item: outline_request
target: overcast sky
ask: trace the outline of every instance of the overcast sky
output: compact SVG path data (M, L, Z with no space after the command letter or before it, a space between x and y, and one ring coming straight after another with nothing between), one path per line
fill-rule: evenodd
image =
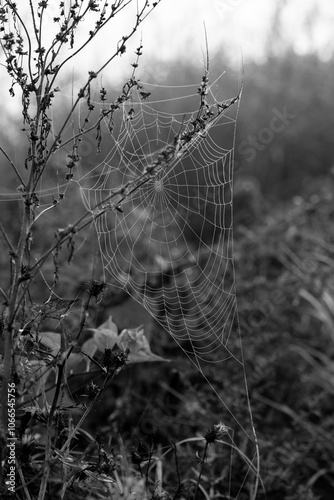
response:
M167 59L181 53L193 57L203 42L203 20L207 28L210 46L210 50L215 51L223 47L235 51L242 50L245 57L262 58L264 54L276 11L279 6L283 6L283 15L281 21L281 33L286 41L290 41L298 52L305 53L315 48L319 49L323 57L328 57L333 50L334 14L334 2L329 0L163 0L160 4L145 27L144 38L148 43L149 50L156 51L159 46L159 56Z
M202 64L203 58L202 54L205 47L204 22L207 31L210 55L224 51L230 62L236 61L239 65L240 53L245 60L250 58L260 61L265 57L269 45L274 45L273 49L278 50L289 44L300 54L317 51L321 58L328 59L333 54L334 44L333 34L334 30L334 0L162 0L155 10L143 24L141 30L144 47L144 57L142 62L149 66L151 59L157 59L162 63L178 58L190 59L196 64ZM120 31L131 20L130 9L117 24ZM282 6L282 14L279 19L276 15L278 6ZM89 56L93 58L94 49Z
M270 46L275 53L290 44L296 52L301 54L316 51L324 61L332 56L334 48L334 0L163 0L144 22L118 67L112 74L113 84L118 85L129 73L129 65L134 56L133 51L142 36L144 48L140 68L147 81L153 78L160 83L164 83L164 65L177 58L189 60L202 72L203 66L203 53L205 45L204 22L207 32L210 55L212 57L217 53L222 54L222 66L231 64L240 67L241 58L246 61L250 59L263 61ZM116 29L107 30L96 42L96 46L84 58L85 63L90 62L93 67L96 63L99 55L105 56L106 49L111 50L120 38L133 23L133 17L130 13L137 3L133 2L132 6L118 18ZM277 10L282 6L282 15L277 18ZM106 77L110 74L107 70Z
M153 59L162 64L178 58L189 59L196 65L202 65L205 46L204 22L206 26L210 55L224 51L230 62L240 64L240 54L246 60L250 58L260 61L265 57L268 47L274 45L273 49L278 50L288 43L299 53L306 53L315 49L324 60L333 54L334 42L334 0L162 0L157 7L141 26L128 48L127 54L122 56L123 62L115 71L120 74L133 57L133 51L139 43L141 35L144 47L144 55L141 64L148 68ZM114 51L118 41L134 25L137 1L133 2L105 28L90 47L74 64L76 71L82 68L96 69L103 60ZM48 24L44 37L51 33L54 26L53 17L59 14L58 0L50 0L46 11ZM17 0L18 7L25 12L25 16L29 17L29 3L25 0ZM282 14L280 18L275 17L278 7L282 7ZM82 25L83 37L91 27ZM145 0L138 0L140 6Z
M206 27L210 56L224 53L222 66L235 63L240 68L241 57L246 61L251 58L261 62L267 53L269 46L276 52L290 44L296 52L303 54L312 51L317 51L320 57L326 60L333 54L334 42L334 0L162 0L153 12L144 22L129 44L126 53L116 60L103 74L104 81L110 80L117 88L129 75L135 57L134 52L142 37L144 49L142 58L140 62L141 78L150 81L155 80L164 84L164 68L171 60L180 59L191 60L201 74L203 69L203 53L205 45L204 22ZM88 70L96 70L114 51L120 38L133 27L136 10L136 1L134 1L106 27L77 59L71 61L67 68L79 86L83 76L86 77ZM51 35L54 26L53 19L58 13L58 0L50 0L49 4L45 38ZM18 8L25 10L25 16L29 17L29 3L25 0L17 0ZM0 87L5 87L4 91L8 93L8 80L4 80L5 71L2 67ZM83 37L89 30L84 24L81 31ZM282 6L282 15L277 18L277 9ZM9 103L14 111L14 103L6 100L5 105ZM67 89L63 87L62 90L66 95ZM137 0L141 5L144 0ZM68 91L73 92L69 86Z

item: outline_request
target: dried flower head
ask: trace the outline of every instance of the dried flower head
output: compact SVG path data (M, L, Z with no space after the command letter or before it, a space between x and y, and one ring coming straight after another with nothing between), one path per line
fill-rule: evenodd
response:
M90 280L81 284L81 290L86 291L90 296L94 297L98 300L102 300L106 296L107 286L106 282L98 280Z
M116 464L112 453L108 453L100 444L99 449L97 467L97 472L100 474L104 474L109 475L115 470L116 466Z
M100 390L99 386L97 386L91 379L90 381L85 387L85 393L81 395L84 396L86 396L89 400L93 400Z
M102 367L106 369L108 373L118 370L125 367L127 359L129 354L129 350L122 351L120 350L105 349L102 362L101 363Z
M152 500L171 500L172 498L172 497L168 492L164 491L155 491L152 496Z
M228 435L228 427L222 423L221 423L214 425L203 432L203 436L209 445L210 444L211 444L222 439L227 433Z

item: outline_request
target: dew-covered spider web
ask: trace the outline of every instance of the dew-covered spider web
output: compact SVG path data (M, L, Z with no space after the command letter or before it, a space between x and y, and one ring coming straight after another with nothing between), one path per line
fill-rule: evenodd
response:
M134 88L129 99L120 105L121 120L109 123L108 153L100 163L86 170L82 164L80 177L76 179L79 184L83 202L95 225L102 262L106 280L125 290L149 311L170 335L207 381L212 392L223 406L222 415L228 415L231 429L240 431L249 449L248 475L252 476L257 468L255 438L251 416L238 320L232 232L233 228L232 196L235 131L240 92L234 97L223 100L224 75L210 84L206 73L199 85L180 87L165 87L141 82L143 87ZM233 380L216 380L222 366L243 374L244 389L236 389ZM243 400L245 421L241 421L233 405L238 401ZM240 478L241 488L247 478Z

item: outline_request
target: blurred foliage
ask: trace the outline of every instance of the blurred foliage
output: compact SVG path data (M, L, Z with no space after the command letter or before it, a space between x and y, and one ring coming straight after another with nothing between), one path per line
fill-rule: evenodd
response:
M261 453L261 476L265 490L259 492L258 499L279 500L331 499L334 492L333 444L334 370L334 231L329 231L334 223L334 180L330 176L308 186L303 196L297 197L285 207L271 207L263 217L251 225L238 224L235 233L235 249L239 316L250 396ZM159 430L158 441L164 447L172 440L184 439L191 433L198 435L210 422L224 419L224 423L233 429L233 421L225 411L223 416L216 396L207 386L202 376L175 346L172 340L155 324L152 343L155 352L173 359L172 365L137 371L136 366L124 376L116 409L110 397L110 408L102 416L107 423L104 430L108 434L111 428L138 441L148 440L156 426ZM207 374L213 385L223 391L224 401L241 423L247 421L247 409L242 389L242 371L237 369L233 363L225 362L218 369L214 364ZM228 479L222 472L228 458L225 452L212 451L203 486L223 495ZM241 479L246 472L245 463L233 463L231 482L231 494L238 495ZM189 451L179 450L179 466L183 475L189 466ZM166 482L170 481L169 491L175 481L174 465L171 458L166 474ZM143 391L133 386L133 379L140 381ZM214 485L214 478L221 476L221 486ZM242 438L235 433L234 439L237 443ZM249 498L245 488L242 498ZM145 392L151 395L148 399L144 397Z
M333 453L333 445L330 437L333 432L334 382L334 283L333 279L334 261L334 237L333 178L321 178L306 186L303 197L297 197L283 209L279 206L271 210L262 221L251 229L239 227L236 237L236 247L238 298L241 328L244 333L244 344L250 394L262 457L262 472L267 491L267 498L311 498L330 499L334 491L334 471L330 457Z
M303 191L303 184L328 172L334 163L334 152L332 134L334 123L333 103L334 81L333 61L322 62L314 55L299 56L290 51L282 58L269 58L264 65L250 64L245 67L245 83L238 121L237 134L236 160L240 163L242 170L259 178L264 195L281 199L286 199ZM295 116L283 130L274 134L273 139L249 162L249 156L240 154L240 143L250 136L258 137L262 128L268 128L275 109L282 113L284 108L291 114Z

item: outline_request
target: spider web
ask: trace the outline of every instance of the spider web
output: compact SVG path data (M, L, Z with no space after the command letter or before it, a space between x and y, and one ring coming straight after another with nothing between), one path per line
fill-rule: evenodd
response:
M84 167L78 180L83 202L94 222L106 281L126 291L149 311L170 335L203 376L224 408L232 429L236 428L244 434L252 445L251 457L248 461L248 473L256 468L256 441L250 409L238 319L232 233L233 225L232 202L234 145L239 96L226 101L219 100L223 74L211 85L206 74L200 85L183 87L166 87L145 83L145 92L152 94L144 98L140 89L132 92L131 99L122 104L122 116L119 123L113 123L113 130L108 139L108 153L102 162L85 172ZM225 402L235 400L233 383L228 388L228 381L222 381L221 387L211 378L212 368L219 370L223 363L233 370L241 370L244 382L243 394L249 423L240 422L233 407ZM234 448L233 431L229 437ZM172 93L172 98L163 97Z

